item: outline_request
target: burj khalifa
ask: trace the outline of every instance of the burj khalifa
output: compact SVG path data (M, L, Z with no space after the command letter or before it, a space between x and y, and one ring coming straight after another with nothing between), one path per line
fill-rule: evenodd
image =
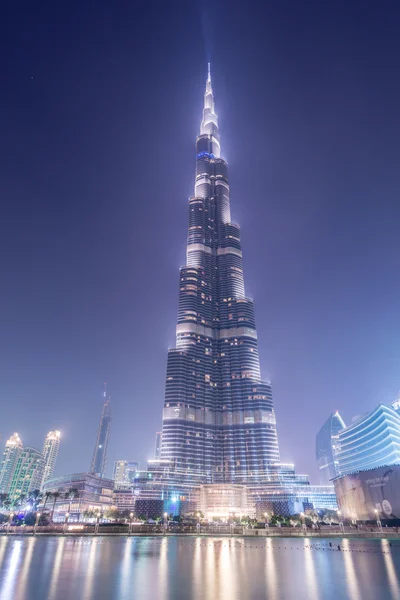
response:
M189 216L186 263L180 270L179 304L175 347L169 350L168 354L162 434L161 458L174 464L174 473L197 483L262 483L280 460L271 385L261 379L257 335L253 301L245 294L240 228L231 218L230 193L227 162L222 156L218 122L209 66L204 97L204 105L199 134L196 140L196 168L194 194L189 200Z

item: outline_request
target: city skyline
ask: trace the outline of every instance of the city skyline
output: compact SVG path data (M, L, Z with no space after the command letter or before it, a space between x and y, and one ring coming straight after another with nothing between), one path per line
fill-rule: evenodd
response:
M8 114L3 139L6 204L2 239L4 260L3 333L3 443L15 430L34 447L42 447L41 432L61 428L63 443L56 473L76 472L90 463L97 427L100 381L109 380L113 398L113 429L109 449L109 463L130 456L142 464L154 454L154 432L160 429L159 406L164 397L165 351L174 345L177 271L185 259L186 201L192 190L192 141L197 132L205 65L211 57L223 138L234 190L233 220L241 223L248 294L255 299L262 376L272 380L282 460L296 463L297 472L308 472L316 483L314 436L329 413L339 410L346 422L382 402L393 402L399 388L397 334L400 322L396 301L400 286L397 274L398 236L398 126L399 84L392 74L397 71L395 18L377 20L367 6L360 26L358 11L336 5L329 16L314 2L312 25L307 12L271 7L268 18L215 3L215 22L225 22L210 52L213 34L190 6L183 17L177 8L160 8L163 26L154 25L150 7L135 15L130 6L106 15L110 38L102 39L103 20L72 3L69 22L49 21L33 16L27 33L16 14L11 10L10 32L1 37L0 47L16 68L3 71L2 114ZM82 17L91 25L79 44L79 65L73 57L71 37ZM152 27L160 43L154 48L145 27ZM252 41L257 34L261 41L257 49ZM162 295L164 311L156 310Z

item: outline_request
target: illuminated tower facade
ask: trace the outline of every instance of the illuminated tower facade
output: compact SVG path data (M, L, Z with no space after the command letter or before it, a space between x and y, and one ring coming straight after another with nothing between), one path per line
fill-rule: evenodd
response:
M105 383L104 395L103 393L104 401L100 422L97 434L96 443L91 464L90 472L99 476L100 477L104 477L107 461L107 451L111 425L111 400L109 396L107 399L106 385Z
M46 437L43 446L42 454L44 458L45 464L43 476L43 480L42 485L52 478L54 473L56 462L58 456L60 444L60 431L55 430L49 432Z
M17 460L15 468L13 472L8 492L11 498L15 498L23 495L28 496L30 492L41 489L45 467L45 463L43 455L39 450L31 447L24 447Z
M161 458L172 461L176 472L200 483L232 483L261 482L267 479L270 467L279 463L279 453L274 409L270 384L261 380L253 301L245 293L239 225L232 222L231 217L227 162L222 158L218 123L209 69L206 84L203 113L199 135L196 141L196 170L194 196L189 199L189 222L186 263L180 270L179 306L175 348L169 350L168 356L162 434Z
M0 467L0 493L8 493L10 489L11 484L18 461L23 451L23 443L18 433L14 433L6 442Z

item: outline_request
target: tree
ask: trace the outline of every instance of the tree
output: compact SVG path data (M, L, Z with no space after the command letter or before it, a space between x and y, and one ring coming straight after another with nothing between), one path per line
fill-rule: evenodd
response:
M86 510L85 510L83 514L84 518L94 518L96 516L96 512L94 510L88 509Z
M281 524L285 522L285 517L281 515L273 515L271 518L271 522L270 520L271 525L276 526L281 526Z
M118 509L115 507L110 507L104 511L104 516L107 519L113 520L116 520L118 516Z
M24 524L28 526L32 526L35 525L36 521L36 512L30 511L24 516Z
M30 493L28 497L28 502L31 502L33 511L37 511L37 509L39 505L42 500L43 495L39 489L36 489L31 492Z
M25 504L26 500L26 495L24 494L20 494L20 495L15 497L12 502L12 506L18 511L21 510L22 506Z
M336 511L329 509L327 509L323 512L322 521L330 525L332 525L332 523L337 523L338 521L338 516Z
M3 501L3 505L5 509L9 511L12 505L12 502L8 495L8 497Z
M52 492L48 491L46 491L44 495L44 499L45 499L42 510L44 511L45 508L48 500L52 497Z
M80 492L77 488L73 488L73 487L66 492L65 497L67 499L69 499L69 511L67 512L71 513L71 508L72 502L75 498L79 498Z
M0 505L1 507L5 507L5 502L9 500L9 497L7 493L0 493Z
M289 520L291 526L295 528L296 527L299 525L301 525L301 517L297 514L293 515L292 515Z
M61 493L58 491L54 491L56 492L52 492L53 504L50 518L52 522L53 520L54 512L57 499L61 496Z
M320 520L320 516L317 511L313 509L310 509L306 511L306 520L309 520L313 526L314 525L317 524Z

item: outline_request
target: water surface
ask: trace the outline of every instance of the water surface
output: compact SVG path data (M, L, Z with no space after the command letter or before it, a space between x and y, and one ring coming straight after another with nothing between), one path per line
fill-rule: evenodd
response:
M221 599L316 600L398 600L400 596L400 542L394 540L391 547L387 540L331 540L317 539L289 538L254 540L250 538L142 537L10 537L0 537L0 600L170 600L174 599L217 600Z

